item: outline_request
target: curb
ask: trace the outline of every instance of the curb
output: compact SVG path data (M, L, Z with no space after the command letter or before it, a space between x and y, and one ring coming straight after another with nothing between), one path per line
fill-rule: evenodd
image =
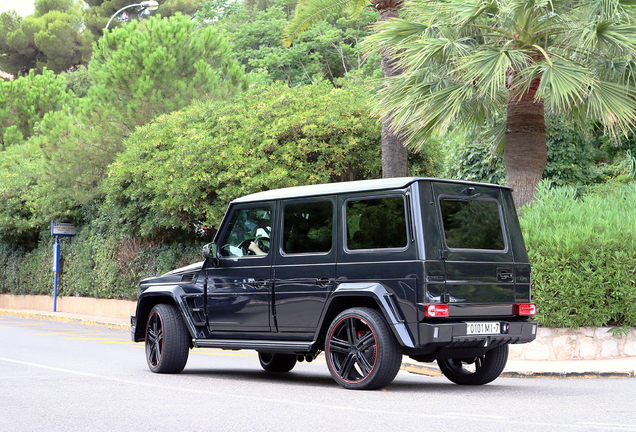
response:
M76 324L93 326L107 328L117 330L130 330L130 324L118 323L110 321L106 319L93 318L68 316L63 314L58 315L55 313L40 312L16 310L4 309L0 309L0 315L20 317L24 318L62 322Z
M535 379L539 378L562 379L613 379L636 378L635 370L622 372L535 372L505 371L498 377L503 378L530 378ZM433 377L439 377L444 375L437 367L410 363L404 362L401 369L410 373Z

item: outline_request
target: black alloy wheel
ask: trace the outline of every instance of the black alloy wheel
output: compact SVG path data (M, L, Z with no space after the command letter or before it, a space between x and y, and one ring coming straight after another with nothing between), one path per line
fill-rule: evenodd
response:
M146 328L145 347L147 363L151 371L158 373L178 373L183 370L187 362L190 347L189 345L190 335L186 327L180 314L174 306L166 304L157 304L151 311L149 315Z
M297 356L293 354L280 354L264 353L258 352L259 360L262 367L266 372L282 373L291 371L297 363Z
M401 348L390 329L384 318L378 311L368 308L352 308L341 313L334 319L328 331L325 344L327 363L332 376L338 384L349 389L363 389L368 390L381 388L391 383L397 374L401 365L402 353Z
M496 379L503 371L507 362L509 350L508 344L504 344L496 347L488 351L485 355L473 358L465 359L441 359L437 361L440 369L445 376L451 381L460 385L481 385L489 383Z

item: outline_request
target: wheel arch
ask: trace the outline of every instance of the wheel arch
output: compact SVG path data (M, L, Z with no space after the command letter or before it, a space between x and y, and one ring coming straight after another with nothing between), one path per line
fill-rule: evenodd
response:
M185 305L180 298L184 291L178 286L167 288L162 286L160 287L151 287L145 290L140 296L137 303L135 318L136 325L133 330L133 338L134 342L141 342L145 340L145 329L148 318L153 307L162 303L171 305L177 308L181 315L191 337L196 334L196 330L188 314L184 312Z
M337 315L347 309L355 307L365 307L374 309L381 313L389 325L399 344L405 347L414 347L413 339L408 330L404 322L392 301L392 295L388 292L384 286L378 283L374 284L364 283L348 283L344 284L340 284L330 297L325 307L319 328L316 335L316 344L321 348L325 339L328 328Z

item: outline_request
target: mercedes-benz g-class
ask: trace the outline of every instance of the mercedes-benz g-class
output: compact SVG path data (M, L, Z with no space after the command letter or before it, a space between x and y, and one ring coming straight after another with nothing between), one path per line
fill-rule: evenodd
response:
M445 377L458 384L486 384L499 376L506 364L509 345L534 341L538 325L528 319L537 312L531 300L530 267L510 189L504 186L429 178L394 178L288 188L255 193L232 201L212 243L203 248L204 261L160 276L141 280L136 314L131 317L133 341L145 342L148 367L156 373L178 373L185 368L190 347L257 350L261 366L269 372L289 372L298 361L310 361L323 351L328 368L335 381L347 389L378 389L391 383L400 368L403 354L419 362L437 362Z

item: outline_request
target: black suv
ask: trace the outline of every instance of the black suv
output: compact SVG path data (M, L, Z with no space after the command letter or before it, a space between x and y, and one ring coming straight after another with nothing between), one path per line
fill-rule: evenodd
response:
M396 178L299 187L261 192L233 200L213 241L202 250L205 261L141 281L136 315L131 317L133 342L145 341L147 362L153 372L178 373L185 367L190 347L257 350L262 368L271 372L289 372L298 361L310 361L323 350L331 376L343 387L355 389L378 389L391 383L400 368L403 354L423 363L436 360L445 377L458 384L485 384L500 376L508 358L508 343L528 343L536 338L537 325L527 319L537 312L531 301L530 267L510 189L503 186L428 178Z

